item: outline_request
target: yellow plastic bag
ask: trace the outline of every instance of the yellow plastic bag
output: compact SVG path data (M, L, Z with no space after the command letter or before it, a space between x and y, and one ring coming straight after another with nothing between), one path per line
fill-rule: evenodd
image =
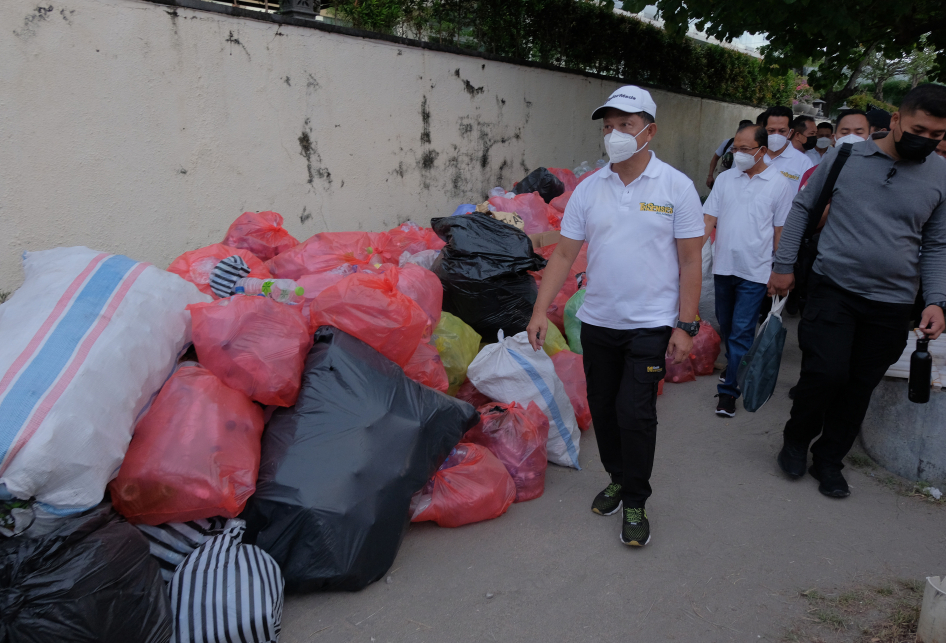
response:
M563 350L567 350L568 346L567 342L559 329L551 322L549 322L543 349L550 357Z
M449 386L447 393L454 396L466 378L467 369L469 365L478 354L481 336L468 325L452 314L443 312L439 323L433 333L434 344L440 356L448 376Z

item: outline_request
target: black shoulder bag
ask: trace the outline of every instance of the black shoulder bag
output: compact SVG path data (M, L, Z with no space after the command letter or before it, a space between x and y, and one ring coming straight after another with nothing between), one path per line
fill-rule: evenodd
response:
M852 144L846 142L841 148L830 170L817 201L809 216L808 223L800 245L795 268L796 290L799 297L799 309L803 308L807 295L807 287L811 271L818 253L818 245L821 233L817 231L818 224L832 196L837 179L841 171L851 154Z
M722 166L727 170L732 168L733 162L733 153L731 147L735 139L731 137L724 147L724 153L721 159Z

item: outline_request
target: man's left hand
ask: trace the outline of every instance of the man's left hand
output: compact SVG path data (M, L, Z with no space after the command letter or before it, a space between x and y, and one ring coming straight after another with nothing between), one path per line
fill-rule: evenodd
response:
M946 328L946 319L944 319L944 310L937 305L930 305L925 308L922 314L920 325L920 329L927 335L929 339L934 340L938 338Z
M672 333L669 343L667 353L667 357L673 357L673 364L679 364L688 359L693 346L693 338L680 328L675 328Z

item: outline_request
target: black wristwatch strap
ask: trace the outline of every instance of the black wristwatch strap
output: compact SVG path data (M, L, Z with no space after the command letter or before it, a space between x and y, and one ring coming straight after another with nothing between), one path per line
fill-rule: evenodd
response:
M944 314L946 314L946 301L942 301L938 302L930 302L926 305L929 306L935 305L937 306L944 310Z
M685 331L689 336L694 337L698 334L700 326L699 322L694 321L694 322L689 323L678 321L676 327L681 329Z

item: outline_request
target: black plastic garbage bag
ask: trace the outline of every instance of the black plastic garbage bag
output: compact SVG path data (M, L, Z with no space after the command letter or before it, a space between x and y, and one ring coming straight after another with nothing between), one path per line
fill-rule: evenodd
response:
M509 337L525 330L530 320L537 293L535 279L527 272L544 269L547 261L534 252L531 240L521 230L481 213L464 216L432 219L431 224L435 232L447 243L432 268L444 287L443 310L455 315L469 325L488 342L494 342L500 329Z
M786 299L775 296L771 311L759 330L753 344L740 363L737 372L737 383L742 393L744 407L747 411L754 412L761 408L772 396L777 382L782 354L787 331L783 325L781 315Z
M91 643L114 642L159 643L169 641L171 634L171 609L166 587L161 577L158 563L150 556L148 542L136 528L126 522L108 505L103 505L83 515L62 519L62 525L46 535L31 537L29 530L22 535L0 540L0 643Z
M287 593L333 589L358 590L383 577L393 562L408 524L411 496L425 485L466 431L479 421L473 406L411 381L395 364L364 343L335 328L324 326L317 331L314 345L307 358L300 395L295 407L278 409L264 430L259 480L242 516L247 522L245 542L255 544L275 558L285 578Z
M548 203L565 192L565 186L563 182L544 167L540 167L529 174L514 187L515 194L531 193L537 191L544 201Z

